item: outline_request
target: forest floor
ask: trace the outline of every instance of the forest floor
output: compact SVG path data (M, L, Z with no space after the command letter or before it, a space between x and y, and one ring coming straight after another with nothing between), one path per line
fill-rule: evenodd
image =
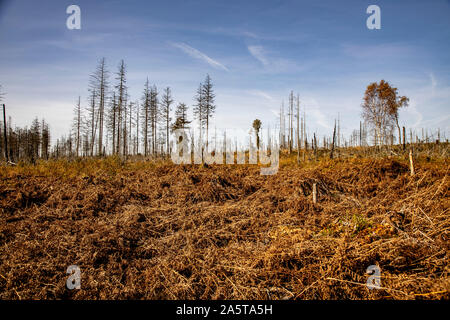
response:
M0 174L0 299L450 299L449 259L450 243L449 158L415 157L415 175L410 175L408 154L381 158L356 156L343 159L308 161L297 167L292 159L284 160L277 174L263 177L257 165L175 165L167 162L122 161L116 158L48 161L35 165L1 166ZM81 289L68 290L66 268L75 264L81 269ZM375 264L380 270L380 288L369 289L366 284L370 276L366 270ZM313 204L311 187L317 185L317 202Z

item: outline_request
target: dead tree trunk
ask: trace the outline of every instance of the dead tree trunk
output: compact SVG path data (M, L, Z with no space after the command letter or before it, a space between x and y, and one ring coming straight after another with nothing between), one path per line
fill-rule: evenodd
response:
M313 139L314 143L313 142L314 150L314 155L316 161L317 159L317 142L315 132L314 133Z
M297 134L296 138L297 142L297 162L299 165L300 161L300 135L299 131L300 127L299 123L300 115L299 111L301 110L299 109L300 103L299 96L297 93Z
M406 148L406 131L404 126L402 127L403 131L403 150L407 149Z
M360 120L360 124L359 139L359 145L361 148L362 144L362 124Z
M317 202L317 188L316 183L313 183L312 194L313 199L313 203L316 204Z
M335 146L335 142L336 130L336 120L335 123L333 133L332 144L331 148L330 159L333 159L334 150Z
M4 129L4 138L5 156L6 162L9 162L8 151L7 135L6 122L6 108L4 103L3 105L3 115L4 121L3 119Z

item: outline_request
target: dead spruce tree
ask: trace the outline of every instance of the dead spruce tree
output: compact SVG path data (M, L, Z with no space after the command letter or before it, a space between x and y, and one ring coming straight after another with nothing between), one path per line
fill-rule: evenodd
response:
M101 156L103 153L104 124L105 115L105 111L106 97L109 84L108 82L109 74L108 70L106 69L105 58L102 58L99 62L95 71L90 77L90 89L97 92L98 104L98 148L97 153Z
M151 124L152 144L152 153L153 155L157 155L158 143L157 139L158 137L158 132L157 134L158 127L158 123L160 119L159 101L158 96L158 92L157 88L154 84L150 91L150 120Z
M201 82L198 88L197 92L194 98L195 102L193 111L194 113L194 118L198 120L199 128L199 147L201 148L203 141L202 134L205 123L205 104L203 94L203 85Z
M80 146L81 142L80 138L81 136L82 122L82 113L80 101L81 97L78 97L78 102L74 109L74 117L72 126L74 135L75 136L75 140L76 156L79 157Z
M204 119L206 127L206 150L208 151L209 129L209 121L213 116L215 112L216 107L214 103L215 101L215 95L213 89L213 84L209 74L208 74L202 87L203 108L204 112Z
M117 101L116 94L114 91L111 98L110 99L107 125L108 132L110 135L112 142L112 153L113 155L116 151L116 130L117 108Z
M168 155L170 152L169 147L170 149L169 142L170 138L169 134L171 118L170 115L171 110L171 106L174 101L173 101L170 87L168 87L164 89L164 91L161 103L161 120L164 126L166 145L166 154Z
M89 140L89 150L90 156L93 156L94 152L94 148L96 132L96 122L98 118L96 115L97 115L96 103L97 93L95 89L90 89L89 106L87 109L88 119L87 117L87 122L86 124L90 131Z
M150 109L151 95L149 86L149 82L148 77L145 83L143 93L141 106L142 110L141 112L142 122L142 131L144 146L144 156L148 156L149 145L149 141L150 119Z
M124 61L125 60L121 60L116 75L116 79L118 82L115 87L117 91L117 103L116 110L117 108L116 126L117 130L116 131L116 149L115 153L118 154L120 153L121 141L121 135L123 112L126 101L126 67Z

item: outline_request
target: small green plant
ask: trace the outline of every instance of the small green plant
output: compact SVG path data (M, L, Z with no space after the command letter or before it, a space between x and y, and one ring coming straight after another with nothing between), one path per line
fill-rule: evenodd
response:
M353 229L355 234L356 234L365 229L368 227L370 227L372 223L365 217L360 214L353 214L352 218L352 222L354 227Z

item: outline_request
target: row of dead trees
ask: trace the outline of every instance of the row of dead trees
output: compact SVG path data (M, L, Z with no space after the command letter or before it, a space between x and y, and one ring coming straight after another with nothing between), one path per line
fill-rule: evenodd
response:
M161 92L146 79L141 98L136 100L131 99L127 82L127 68L123 59L121 60L112 80L104 57L99 62L94 73L90 75L88 87L89 94L84 106L81 97L78 97L73 113L73 121L69 134L58 137L50 147L50 132L48 124L43 120L35 119L29 128L12 128L10 120L5 128L5 134L0 143L0 149L6 160L27 160L34 161L40 158L81 157L115 155L123 156L138 155L156 157L167 157L171 150L171 144L170 135L174 129L189 129L191 125L200 131L199 142L209 136L211 121L216 110L215 97L212 79L207 74L204 82L200 83L195 94L192 113L193 119L188 119L189 106L182 102L176 104L170 87L166 87ZM4 97L0 90L0 99Z
M4 122L0 122L3 133L0 143L0 153L2 158L12 162L23 160L34 162L38 159L43 159L67 157L74 157L76 145L72 135L58 139L53 147L50 146L50 131L49 126L44 119L40 120L35 118L29 127L12 127L10 118L4 127ZM338 140L339 121L335 121L332 135L319 140L315 131L308 137L304 118L302 118L299 132L294 128L288 126L286 137L283 145L283 139L279 139L282 151L292 154L296 152L298 161L314 158L328 154L330 158L339 157L342 151L350 147L358 147L362 150L372 148L374 146L367 143L368 130L365 124L360 122L360 130L354 130L349 139L342 137ZM422 137L415 131L411 129L407 132L405 127L402 127L402 136L399 143L404 151L411 144L415 145L424 143L439 142L443 139L439 128L433 135L422 129ZM84 134L81 152L79 156L90 156L92 150L88 135ZM257 143L271 149L271 136L265 141L258 136ZM217 133L215 133L210 149L215 150L218 143ZM200 137L194 137L194 133L190 130L190 142L198 144ZM238 150L238 144L236 140L232 148ZM161 148L159 154L163 154L168 151ZM394 144L384 145L385 148L391 148ZM137 155L137 146L131 154ZM169 142L169 152L173 142ZM226 138L226 131L224 131L224 141ZM373 150L376 152L377 147Z
M32 161L41 158L104 156L108 154L122 155L165 156L170 154L172 142L169 136L174 129L186 129L195 128L199 135L194 141L203 144L204 139L208 150L210 121L215 111L213 84L209 75L199 86L194 98L193 113L196 124L192 124L188 117L188 105L179 102L173 115L172 108L174 101L170 87L165 88L160 95L155 85L151 86L147 78L140 101L131 101L128 92L125 63L121 60L115 78L116 82L112 89L109 83L109 75L105 65L105 59L101 59L96 70L91 76L89 84L90 94L87 107L83 108L79 96L74 112L74 119L71 133L56 140L51 148L50 143L50 132L48 124L43 120L34 119L30 127L12 128L10 119L4 129L4 135L0 142L1 155L7 160L16 161L23 159ZM305 108L301 108L300 96L290 91L286 108L283 101L280 107L278 141L280 148L290 154L297 152L297 161L305 160L306 155L312 154L316 157L325 151L332 158L340 155L341 148L374 146L379 147L401 144L405 151L407 143L426 143L443 140L439 129L434 134L423 128L421 133L411 129L407 132L405 126L398 130L400 136L396 137L393 130L384 134L383 140L366 121L360 122L359 130L354 130L348 140L341 133L341 123L339 115L335 121L332 134L319 139L318 134L307 130L306 113ZM252 125L257 134L257 146L260 142L259 132L261 128L261 121L256 119ZM276 138L272 135L267 137L269 147ZM215 133L214 141L218 140Z
M4 116L3 121L0 121L0 125L2 129L2 139L0 139L0 154L3 159L10 163L14 163L19 160L25 160L33 163L38 159L49 159L51 155L50 132L49 125L44 119L40 120L36 118L33 120L30 126L26 126L22 128L10 126L12 120L6 121L5 105L2 105Z
M157 87L146 80L141 98L133 101L128 93L126 66L123 59L119 64L115 77L115 85L110 85L110 76L103 57L99 63L96 70L90 77L88 107L83 109L80 96L74 110L74 118L71 133L57 140L55 152L59 155L63 154L67 156L101 156L112 154L124 156L140 154L144 156L167 156L170 152L170 134L175 129L187 129L192 121L188 119L188 105L180 101L173 110L175 102L170 86L159 92ZM215 112L213 82L208 74L204 82L200 84L194 98L193 111L194 118L197 122L201 132L206 131L207 137L211 120Z
M437 143L447 140L438 128L435 133L423 128L419 131L411 128L407 131L405 127L398 126L398 135L396 136L392 127L381 135L371 123L367 121L360 121L359 130L355 128L347 140L341 132L341 123L339 115L334 122L333 133L329 136L324 136L319 140L316 132L311 133L307 130L305 109L301 110L299 94L295 95L292 90L288 98L288 102L287 106L282 102L279 115L279 139L281 149L290 154L297 152L297 161L305 160L307 153L309 156L309 150L316 158L320 150L328 151L330 159L340 155L340 150L343 148L358 147L362 148L373 147L377 150L389 148L395 145L401 145L402 149L406 150L408 144ZM395 114L395 123L398 123L398 115Z

